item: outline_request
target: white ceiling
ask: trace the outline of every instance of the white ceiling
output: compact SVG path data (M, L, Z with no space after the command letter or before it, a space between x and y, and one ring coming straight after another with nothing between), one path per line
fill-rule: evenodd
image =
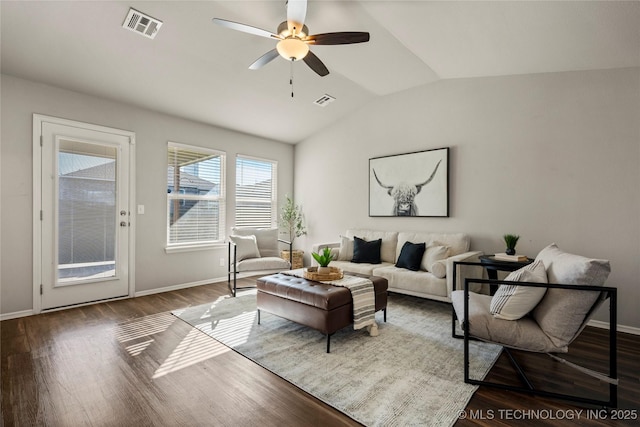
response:
M286 18L285 0L241 1L47 1L1 1L1 72L194 120L290 143L298 142L377 98L443 79L628 67L640 67L640 1L602 1L463 2L451 1L309 1L306 23L312 34L339 31L369 31L372 37L370 43L341 46L315 46L311 48L330 70L328 77L318 77L302 61L293 65L295 98L291 99L289 83L291 64L279 58L258 71L247 70L251 63L276 45L272 40L235 31L212 24L213 17L240 22L275 32L277 25ZM153 41L121 27L130 6L165 23ZM312 102L326 93L338 99L325 107L314 106Z

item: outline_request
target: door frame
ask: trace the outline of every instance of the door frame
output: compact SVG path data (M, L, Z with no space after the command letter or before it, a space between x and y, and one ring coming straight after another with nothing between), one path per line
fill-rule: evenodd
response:
M129 217L128 266L129 271L128 294L126 298L135 296L135 235L136 225L135 162L135 132L77 121L39 114L33 114L33 194L33 260L32 264L33 272L33 313L37 314L43 311L41 290L42 282L42 180L42 124L45 122L81 128L94 131L116 134L129 138L129 164L128 168L129 182L129 200L127 208L130 213ZM44 311L53 311L90 304L95 304L95 301L57 308L49 309Z

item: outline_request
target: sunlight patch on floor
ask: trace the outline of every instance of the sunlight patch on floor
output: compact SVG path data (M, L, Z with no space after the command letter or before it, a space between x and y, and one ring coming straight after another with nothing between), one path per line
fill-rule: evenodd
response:
M232 347L246 343L249 337L252 328L255 326L257 314L254 310L250 312L246 312L228 319L223 319L197 324L195 326L206 334L214 336Z
M196 329L191 329L189 332L173 351L170 355L155 372L152 378L156 379L168 374L230 351L229 348Z
M117 339L122 343L150 336L157 333L164 332L177 318L169 313L159 313L161 314L147 316L125 323L117 325L115 333Z
M153 341L155 340L152 339L140 342L130 345L124 348L133 356L137 356L143 352Z

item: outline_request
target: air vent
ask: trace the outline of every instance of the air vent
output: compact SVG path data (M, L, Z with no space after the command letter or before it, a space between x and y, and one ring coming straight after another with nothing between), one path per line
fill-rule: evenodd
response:
M153 40L162 24L162 22L150 16L144 14L132 8L131 7L123 24L123 28L140 34Z
M336 98L330 95L326 94L324 94L324 95L315 101L313 103L319 106L324 107L328 104L334 101L335 101Z

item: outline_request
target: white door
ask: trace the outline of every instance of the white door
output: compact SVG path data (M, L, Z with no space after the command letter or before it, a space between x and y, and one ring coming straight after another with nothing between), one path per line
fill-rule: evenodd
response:
M40 236L41 240L40 273L41 309L48 309L120 297L129 296L129 258L130 230L129 171L131 135L124 131L113 133L107 128L73 122L49 122L41 119L41 192Z

